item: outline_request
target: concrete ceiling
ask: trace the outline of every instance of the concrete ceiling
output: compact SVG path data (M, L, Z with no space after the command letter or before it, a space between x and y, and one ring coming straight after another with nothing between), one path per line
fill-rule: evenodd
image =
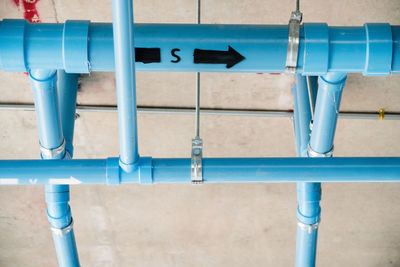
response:
M71 207L75 222L75 233L82 266L294 266L296 219L296 189L294 184L253 184L217 185L198 186L184 185L159 185L151 186L125 185L116 187L98 186L71 186ZM319 233L317 266L400 266L400 184L323 184L322 221ZM0 266L55 266L57 261L47 220L43 186L13 187L0 187ZM295 156L292 122L290 118L271 118L205 116L201 117L201 132L204 142L204 157L239 157ZM213 108L292 109L291 76L262 74L225 74L201 73L201 106ZM400 156L400 121L358 120L339 119L335 144L335 156ZM400 2L396 0L344 0L328 1L307 0L301 4L305 22L326 22L330 25L361 25L367 22L387 22L400 25ZM189 115L139 115L139 154L157 157L189 157L191 140L194 136L194 117ZM290 0L201 0L201 23L286 24L295 2ZM370 77L355 74L349 76L344 92L341 109L347 111L376 111L382 107L391 112L400 112L400 76ZM137 73L138 104L148 106L193 107L195 102L195 73ZM75 158L95 158L118 156L117 113L81 113L76 122L75 141ZM34 111L0 111L0 159L18 159L39 158L38 136ZM67 19L85 19L95 21L111 21L111 1L105 0L36 0L36 11L41 22L63 22ZM197 0L136 0L134 4L135 22L197 23ZM78 98L78 104L116 104L114 73L93 73L81 77L81 88ZM7 73L0 71L0 102L32 103L32 94L27 77L24 73ZM22 1L17 6L14 0L0 0L0 18L23 18L26 12Z

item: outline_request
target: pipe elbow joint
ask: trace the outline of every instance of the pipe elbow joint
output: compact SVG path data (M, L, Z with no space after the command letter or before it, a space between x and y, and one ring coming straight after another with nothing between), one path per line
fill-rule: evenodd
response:
M62 229L66 227L70 224L72 219L71 210L69 204L67 203L59 204L61 203L48 203L47 215L48 219L49 222L52 228L61 229ZM53 209L63 210L63 214L56 216L53 215L51 210L55 210Z

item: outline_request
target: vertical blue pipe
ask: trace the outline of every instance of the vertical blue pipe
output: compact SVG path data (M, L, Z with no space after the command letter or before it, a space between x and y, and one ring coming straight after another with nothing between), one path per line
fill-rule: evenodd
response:
M310 267L315 266L317 244L318 228L317 222L319 224L321 210L319 203L321 199L321 183L297 183L298 206L297 213L298 226L297 227L296 250L296 267Z
M317 241L318 229L313 229L310 231L307 230L298 225L297 229L296 246L296 267L310 267L315 266L316 256L317 245Z
M56 85L57 81L57 73L53 70L30 70L30 79L34 93L36 114L37 114L37 122L39 131L40 145L45 149L51 150L62 146L64 141L57 89ZM72 219L69 204L69 185L46 185L46 201L48 205L47 213L49 222L52 229L53 235L59 266L66 267L80 266L72 226ZM69 88L63 86L65 81L60 81L60 91L71 98L76 99L76 88L75 93L69 93L65 94L64 90ZM62 153L56 154L52 159L62 159L65 155L65 149ZM67 99L66 101L75 105L75 100L71 100ZM64 125L73 125L73 123L67 121ZM68 112L64 104L63 113ZM70 129L66 129L67 132L71 133ZM63 117L68 117L68 115L63 114Z
M115 63L115 69L117 92L117 99L119 126L120 158L121 167L126 171L131 171L134 164L138 161L139 157L137 145L137 122L136 99L135 76L135 60L133 30L133 13L132 0L112 0L113 20L114 47Z
M66 151L71 159L73 156L73 138L75 117L78 82L79 74L68 74L63 70L59 70L58 73L57 87L58 91L58 99L60 107L61 115L62 129L66 144Z
M47 212L49 222L52 229L52 234L57 255L58 261L60 267L75 267L80 266L73 228L72 227L72 219L70 207L68 203L70 199L69 185L46 185L46 201L48 205Z
M296 149L296 153L298 157L300 157L302 153L302 146L300 130L300 125L298 108L297 93L297 88L298 88L295 83L295 85L292 87L293 99L294 107L293 112L294 114L293 119L294 133ZM296 78L296 84L298 79Z
M297 156L301 157L305 157L307 153L307 148L310 137L310 132L311 113L307 87L306 77L299 74L294 75L296 79L296 83L293 88L294 98L294 114L295 120L296 140L296 144L300 147L300 151L298 151ZM314 77L310 77L312 82L317 79Z
M34 99L37 122L39 133L39 138L41 146L48 149L54 149L60 146L63 141L61 121L61 117L59 111L59 106L57 96L56 81L57 83L57 72L54 70L31 70L29 73L34 95Z
M315 262L317 238L317 229L310 231L301 227L304 223L311 225L319 221L320 207L319 208L320 193L320 183L297 183L298 203L297 215L299 222L297 229L296 248L296 266L314 266ZM306 78L300 74L295 74L296 83L293 89L294 95L294 108L295 128L297 151L297 157L307 157L307 148L310 138L310 125L312 116L310 106L310 101L307 86ZM315 86L316 81L316 77L310 77L311 87ZM310 216L313 220L301 220L305 213Z
M337 119L340 103L342 90L344 86L346 78L346 73L329 73L326 75L318 78L318 83L319 87L317 96L312 133L310 140L310 151L316 152L307 156L321 156L333 150L333 142ZM320 214L321 210L319 204L321 197L321 183L297 183L298 201L299 202L297 216L298 221L296 251L296 267L311 266L315 266L316 251L317 245L318 225L320 218Z

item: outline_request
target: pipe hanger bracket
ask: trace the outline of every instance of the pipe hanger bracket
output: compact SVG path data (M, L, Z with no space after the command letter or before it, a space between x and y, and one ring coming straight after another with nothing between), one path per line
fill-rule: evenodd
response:
M285 70L286 73L291 74L295 73L297 69L297 64L299 47L300 31L300 26L302 19L302 13L298 10L292 12L290 17L289 24L288 46Z
M202 151L203 143L201 138L197 137L193 139L192 140L191 161L191 180L192 184L201 184L203 183L202 164Z

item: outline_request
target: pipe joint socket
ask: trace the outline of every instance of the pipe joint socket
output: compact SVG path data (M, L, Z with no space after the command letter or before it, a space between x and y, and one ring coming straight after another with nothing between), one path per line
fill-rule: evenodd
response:
M46 201L48 205L47 213L49 222L52 227L61 229L69 225L71 221L71 211L68 203L70 199L69 189L69 185L46 185Z
M132 173L138 171L139 164L139 160L135 161L134 163L128 164L122 161L121 156L119 159L119 166L124 172L128 173Z
M138 183L142 185L149 185L153 184L153 174L152 157L140 157L136 164L126 165L128 164L123 164L119 158L108 158L106 165L106 180L108 185L118 185L122 182L126 183L129 182L133 182Z
M329 29L327 23L303 23L304 35L304 41L303 66L302 75L306 76L310 76L321 75L327 73L329 68Z
M119 185L120 183L120 163L119 158L108 158L106 162L106 181L107 185Z
M366 60L363 75L367 76L388 75L390 74L391 70L393 54L393 37L391 25L387 23L367 23L364 25L366 36Z
M54 70L29 70L29 75L31 79L30 80L33 88L40 90L46 90L51 89L55 87L57 82L57 72Z
M315 210L311 216L306 216L305 213L304 215L300 209L304 209L304 206L306 205L299 205L297 209L297 218L298 222L308 225L310 225L318 223L320 220L321 209L319 205L319 201L315 203L308 203L310 207L311 206L313 207L309 209Z
M150 157L141 157L139 160L139 183L142 185L149 185L153 184L152 165L152 158Z
M347 78L347 73L339 72L329 72L325 75L321 76L320 75L318 80L319 88L317 89L320 89L322 84L323 88L327 87L326 88L326 89L331 90L341 91L342 90L345 82ZM340 85L342 84L343 86L339 87L334 85ZM333 85L334 86L329 86L329 85Z
M0 29L0 68L7 72L22 72L26 71L25 48L25 33L27 22L26 20L9 19L5 19L1 22Z
M67 20L64 25L63 32L63 56L64 68L67 73L90 73L90 66L88 54L89 27L90 21L75 21Z
M69 225L70 225L72 218L71 214L71 210L69 204L67 203L60 204L48 203L48 207L47 212L48 220L52 228L58 229L62 229ZM61 211L62 209L63 213L59 216L53 216L51 213L53 209L57 209Z
M319 205L321 198L321 183L299 183L297 187L298 202L297 215L297 219L302 223L310 225L319 222L320 218L321 209Z

